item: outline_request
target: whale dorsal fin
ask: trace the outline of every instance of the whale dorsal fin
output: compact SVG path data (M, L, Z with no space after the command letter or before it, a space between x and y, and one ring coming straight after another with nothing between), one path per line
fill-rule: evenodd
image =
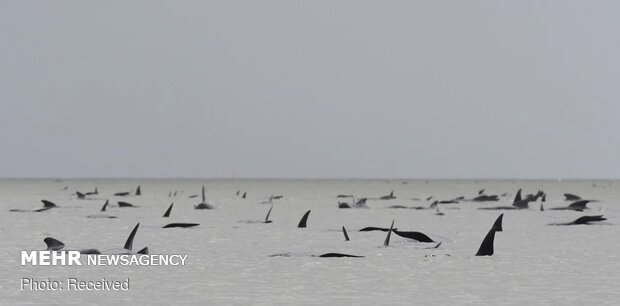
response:
M106 209L109 203L109 199L108 201L107 199L103 206L101 210L101 212L107 211L106 210Z
M389 245L391 234L392 230L393 232L394 219L391 224L390 229L388 232L388 233L384 242L384 247L390 246Z
M52 251L57 251L61 249L66 245L60 241L50 237L43 239L47 246L47 250L49 251L54 250Z
M513 204L517 203L521 201L522 201L521 190L522 189L519 189L514 199Z
M56 207L58 206L54 203L50 201L46 200L41 200L41 203L42 201L44 207Z
M148 255L149 253L149 249L148 247L144 247L144 248L138 251L137 254Z
M496 225L499 219L500 223L503 215L503 213L496 221L485 237L477 253L476 252L476 256L489 256L493 255L494 251L494 242L495 232L499 230L498 229Z
M138 186L135 193L136 196L140 196L141 194L141 188L139 184Z
M134 228L130 234L124 246L124 249L128 250L132 250L133 242L134 238L139 227L140 223L138 223Z
M273 206L272 204L265 218L265 223L270 223L269 218L271 212L273 207Z
M589 200L581 200L576 202L575 202L569 205L569 207L574 208L579 208L583 209L587 208L586 204L590 202Z
M202 203L206 203L206 199L205 190L204 184L202 187Z
M565 200L570 201L581 200L581 197L573 194L568 193L564 193L566 194L562 194L565 196Z
M503 212L496 220L492 228L496 230L495 231L501 232L503 231L502 224L503 216Z
M303 216L300 221L298 225L298 228L306 228L307 224L307 220L309 215L311 211L312 210L308 210Z
M342 226L342 230L345 238L345 241L350 241L349 237L346 230L344 226Z
M174 202L173 202L166 211L164 215L163 216L164 218L169 217L174 204Z

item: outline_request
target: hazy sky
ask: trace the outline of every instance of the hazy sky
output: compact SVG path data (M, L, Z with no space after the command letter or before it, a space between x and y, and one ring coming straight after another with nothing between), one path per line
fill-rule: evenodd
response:
M614 1L154 1L0 1L0 177L402 177L425 178L620 178L620 2Z

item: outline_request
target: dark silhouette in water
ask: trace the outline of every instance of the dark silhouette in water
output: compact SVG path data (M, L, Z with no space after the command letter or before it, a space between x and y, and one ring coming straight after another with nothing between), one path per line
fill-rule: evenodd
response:
M115 193L114 196L126 196L130 195L130 192L117 192L119 193Z
M132 252L133 242L136 234L140 224L139 222L134 228L128 237L123 248L118 254L131 254ZM47 246L47 251L62 251L66 245L58 240L47 236L44 240ZM82 249L78 251L82 254L101 254L100 250L92 248L94 249ZM138 254L148 254L148 247L146 247L141 250L136 253Z
M485 237L476 255L477 256L489 256L493 255L494 251L494 242L495 232L502 232L502 224L503 214L501 214L494 223L492 227L488 233Z
M205 188L203 184L202 189L202 202L197 205L194 206L195 209L213 209L213 207L212 205L207 203L206 201Z
M86 217L88 218L116 218L118 217L106 214L93 214L95 215L90 215ZM109 203L109 200L106 200L100 211L103 212L105 212Z
M342 226L343 236L344 234L345 240L346 241L350 241L349 237L346 230L344 226Z
M168 208L163 216L165 218L169 217L174 204L174 202L170 204L169 208Z
M96 186L93 192L87 192L83 194L87 196L90 195L96 195L98 194L98 190Z
M246 199L247 193L248 192L244 192L242 196L243 199Z
M309 215L311 211L312 210L308 210L303 216L300 221L298 225L298 228L306 228L307 224L307 220Z
M380 197L380 200L389 200L396 199L396 196L395 198L394 194L393 190L392 190L389 195L385 195Z
M386 232L391 230L390 228L372 227L366 227L359 230L360 232L373 231L382 231ZM397 230L397 227L396 229L393 230Z
M326 253L319 256L318 257L328 258L333 257L350 257L359 258L363 258L364 256L351 255L347 254L337 253Z
M106 201L101 209L101 212L105 212L107 207L109 203L109 202L107 199Z
M394 233L400 237L412 239L421 242L435 242L429 237L423 233L419 232L411 231L403 231L393 230Z
M139 184L135 192L136 197L137 196L141 196L142 192L141 194L141 188Z
M391 235L392 230L393 232L394 219L392 222L389 230L385 240L384 243L384 247L390 246L389 245Z
M273 208L273 205L271 205L271 206L265 218L264 224L265 223L272 223L271 219L270 221L269 218L270 214Z
M43 204L43 208L33 210L15 209L10 209L9 212L39 212L46 211L53 208L57 207L58 206L54 203L50 201L45 200L41 200L41 201Z
M78 199L85 199L85 197L86 195L80 192L76 191L76 195Z
M201 224L195 223L171 223L164 226L162 227L165 228L186 228L198 226Z
M138 207L132 204L127 202L120 201L116 203L119 205L117 206L122 207Z
M604 215L596 215L594 216L583 216L571 222L567 223L561 223L549 224L552 225L588 225L592 224L589 222L596 222L608 220L602 216Z
M590 209L585 205L592 201L586 200L580 200L573 203L566 207L559 207L551 208L551 210L567 210L582 211L586 209Z
M338 202L338 207L342 209L345 208L368 208L367 204L366 206L367 198L361 198L356 202L355 202L355 198L353 198L353 202L356 204L351 204L344 202Z
M563 194L565 198L565 201L577 201L582 199L581 197L573 194L568 193L564 193L566 194Z

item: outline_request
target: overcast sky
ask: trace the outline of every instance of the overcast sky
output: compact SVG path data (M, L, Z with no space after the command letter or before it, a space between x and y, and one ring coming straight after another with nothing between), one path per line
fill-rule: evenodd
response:
M281 177L536 178L620 178L620 2L616 1L87 1L0 1L0 177Z

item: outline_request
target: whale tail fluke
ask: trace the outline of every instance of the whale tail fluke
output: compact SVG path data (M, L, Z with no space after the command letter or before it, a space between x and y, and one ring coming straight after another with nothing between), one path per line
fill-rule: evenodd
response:
M298 225L298 228L306 228L307 224L307 220L311 211L312 210L308 210L303 216L300 221Z

